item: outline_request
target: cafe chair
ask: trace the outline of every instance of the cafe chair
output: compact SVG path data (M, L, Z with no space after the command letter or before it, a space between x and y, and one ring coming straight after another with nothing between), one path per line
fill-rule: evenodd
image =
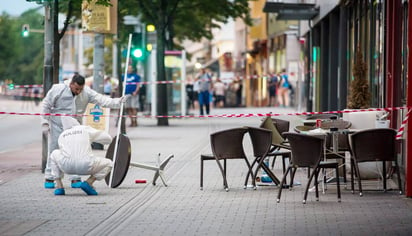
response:
M287 138L282 134L285 132L289 132L290 126L290 122L287 120L285 120L277 118L271 118L273 124L274 124L278 131L281 136L285 139Z
M281 181L280 186L284 184L287 176L290 171L292 178L291 180L292 184L297 168L312 168L313 170L309 177L305 190L303 200L303 204L305 204L307 198L309 187L314 178L315 193L317 202L319 200L318 181L318 175L322 169L331 168L335 169L336 173L337 195L339 203L341 200L339 177L339 162L322 162L323 157L324 153L324 139L320 137L304 134L295 133L287 132L285 135L289 141L291 148L292 155L290 163ZM278 204L280 201L281 195L283 188L279 188L277 199ZM292 189L293 185L289 188Z
M221 172L223 179L223 185L225 190L228 191L229 190L226 173L227 168L226 161L229 159L242 159L245 161L248 168L248 175L251 175L253 179L254 177L252 172L252 168L245 154L243 146L243 141L245 133L249 130L247 129L249 128L244 127L240 128L236 128L219 131L211 134L210 138L212 153L214 154L201 154L200 179L200 189L203 190L203 180L204 160L216 160L218 166ZM246 179L244 187L245 189L247 185L247 177ZM221 162L221 161L223 161L223 167Z
M373 129L369 129L356 132L349 136L349 141L351 152L351 189L354 194L354 173L357 177L359 189L359 195L363 197L359 166L358 163L375 161L382 162L382 169L383 189L386 193L387 188L386 179L386 162L394 162L398 181L399 193L402 194L402 189L399 166L398 167L396 148L396 130L388 128L377 128Z
M272 134L272 143L271 148L268 155L269 157L273 157L272 165L272 169L277 158L278 156L282 157L282 161L283 173L285 172L286 168L286 162L289 158L290 161L291 152L290 151L290 147L286 140L281 134L278 129L275 125L270 117L266 117L262 122L260 126L260 128L262 128L270 130ZM287 129L284 126L280 125L278 125L283 127L283 129Z
M256 164L256 168L254 172L254 176L257 177L258 171L262 168L268 175L277 186L280 182L274 174L269 168L268 166L264 164L264 160L269 154L272 143L272 133L270 130L261 128L253 127L248 127L248 133L249 133L253 149L253 154L255 158L251 165L252 169ZM252 180L253 188L256 189L256 178L253 178L252 174ZM248 174L246 181L247 183L249 175Z
M348 133L342 132L341 132L337 134L338 142L337 152L333 151L333 138L331 133L327 133L325 143L326 147L326 151L325 155L326 159L331 159L340 160L341 162L340 167L342 167L343 177L343 182L345 183L347 182L346 173L346 161L345 154L346 152L350 152L350 149L348 137Z

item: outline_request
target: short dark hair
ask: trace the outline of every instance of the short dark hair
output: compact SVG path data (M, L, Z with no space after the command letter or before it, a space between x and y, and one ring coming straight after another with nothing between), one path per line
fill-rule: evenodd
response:
M75 74L72 78L71 84L72 83L76 83L81 86L85 84L85 78L82 76L78 74Z

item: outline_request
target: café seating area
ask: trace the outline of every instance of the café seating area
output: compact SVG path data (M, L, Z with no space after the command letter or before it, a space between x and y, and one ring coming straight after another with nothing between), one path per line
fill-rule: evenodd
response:
M358 129L351 129L352 122L343 119L335 114L321 114L325 116L311 116L304 119L301 124L291 126L289 121L276 118L266 117L254 127L241 127L216 132L210 135L212 154L201 154L201 168L200 187L203 191L204 160L215 160L223 178L223 188L229 192L227 174L228 168L226 161L230 159L244 159L246 168L242 172L247 173L245 177L244 188L250 187L256 191L267 186L265 179L269 178L270 186L278 189L277 202L280 202L283 189L298 191L300 185L304 186L302 203L306 203L308 194L314 189L317 202L319 199L319 187L323 188L322 193L326 194L330 189L337 194L338 202L341 202L341 178L346 187L347 177L350 176L351 186L351 192L355 193L355 184L358 188L359 195L364 196L363 192L375 189L362 188L362 169L358 163L372 161L382 163L381 172L381 178L366 181L383 182L382 192L387 192L387 172L393 167L396 171L397 183L400 195L402 192L402 186L395 147L396 143L395 137L396 131L390 128ZM307 169L307 176L302 179L302 174L297 181L295 174L298 168ZM365 139L373 140L375 144L379 144L383 148L375 148L371 145L367 145ZM281 157L282 168L276 163L276 157ZM244 148L246 142L251 148L250 154ZM215 172L204 175L217 174ZM349 164L351 168L346 168ZM287 192L284 197L288 196Z

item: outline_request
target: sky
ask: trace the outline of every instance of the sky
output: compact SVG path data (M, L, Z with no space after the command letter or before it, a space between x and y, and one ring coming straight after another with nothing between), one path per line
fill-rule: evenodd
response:
M1 13L6 12L10 15L14 16L18 16L24 12L30 9L39 7L42 5L39 5L35 2L28 2L25 0L0 0L0 14L3 14Z

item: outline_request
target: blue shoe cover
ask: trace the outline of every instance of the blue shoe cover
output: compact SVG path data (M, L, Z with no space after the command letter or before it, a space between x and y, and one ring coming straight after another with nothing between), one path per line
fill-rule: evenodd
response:
M80 181L76 181L78 182L72 182L71 184L71 188L81 188L81 186L82 182Z
M48 181L44 182L44 187L47 189L51 189L55 188L55 183L53 182L46 182Z
M98 195L98 193L89 185L87 181L83 181L85 182L82 182L80 188L88 195Z
M63 188L57 188L59 189L55 189L54 194L57 195L65 195L65 189Z

